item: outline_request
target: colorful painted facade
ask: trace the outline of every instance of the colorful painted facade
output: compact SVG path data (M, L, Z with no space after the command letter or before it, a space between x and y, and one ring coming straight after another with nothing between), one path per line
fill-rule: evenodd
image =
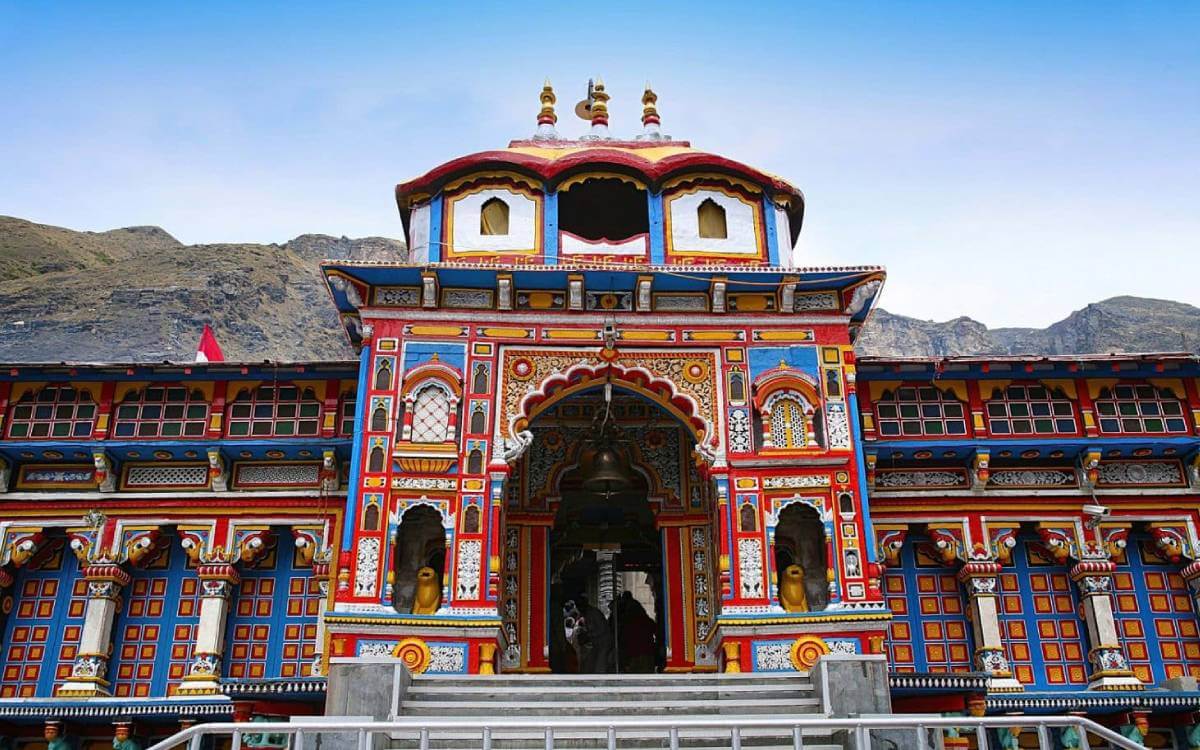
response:
M570 141L558 137L554 92L546 85L534 138L454 160L396 188L410 254L409 262L327 261L323 267L335 307L361 357L357 363L6 366L0 370L0 579L4 599L0 661L0 720L10 736L28 740L44 720L70 720L76 737L98 737L111 721L157 738L189 721L320 712L329 661L391 657L427 673L586 671L564 636L564 610L582 596L607 607L626 589L654 620L653 649L640 668L674 672L805 671L825 653L888 654L897 709L919 711L1089 711L1125 727L1149 712L1160 736L1187 731L1199 706L1200 635L1197 631L1200 368L1192 355L924 360L856 359L852 346L885 280L881 267L801 268L792 261L805 210L800 191L776 177L661 134L654 93L643 95L643 134L630 141L609 136L606 92L599 83L588 96L589 135ZM620 486L595 489L601 438L624 466Z

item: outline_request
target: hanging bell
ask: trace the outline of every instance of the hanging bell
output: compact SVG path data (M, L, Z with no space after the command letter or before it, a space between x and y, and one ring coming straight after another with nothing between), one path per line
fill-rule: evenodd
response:
M629 468L619 452L610 445L606 444L598 448L592 457L586 473L581 482L582 486L586 491L606 494L629 487L632 483Z

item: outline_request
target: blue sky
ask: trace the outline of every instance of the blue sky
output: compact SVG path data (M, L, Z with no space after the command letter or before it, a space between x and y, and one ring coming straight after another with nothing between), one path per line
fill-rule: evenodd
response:
M585 131L564 107L581 97L588 76L604 76L616 135L637 132L641 86L649 78L658 92L665 132L786 177L805 191L808 209L798 257L805 265L883 263L890 272L882 306L896 312L937 320L967 314L990 325L1045 325L1090 302L1123 293L1200 302L1200 3L711 3L362 3L33 3L0 2L0 213L83 230L157 223L185 242L282 241L301 233L402 235L391 192L395 183L463 153L498 146L533 133L540 82L549 75L560 94L560 131L575 136Z

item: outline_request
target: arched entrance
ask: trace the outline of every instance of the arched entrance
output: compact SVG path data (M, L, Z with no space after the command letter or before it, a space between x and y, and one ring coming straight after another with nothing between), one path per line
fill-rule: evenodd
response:
M574 388L521 425L529 449L514 463L506 485L504 521L505 548L500 607L507 642L501 666L510 671L599 672L689 671L712 667L710 640L719 599L714 571L715 511L710 485L698 466L694 429L653 398L635 388L611 381ZM606 467L624 477L612 487L591 480Z

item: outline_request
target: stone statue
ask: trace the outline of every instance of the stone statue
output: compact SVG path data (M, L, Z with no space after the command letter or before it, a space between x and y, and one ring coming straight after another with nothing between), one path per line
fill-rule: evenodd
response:
M122 722L115 725L114 736L112 743L113 750L142 750L141 744L131 736L131 728L129 723Z
M435 570L430 566L424 566L417 571L417 583L412 610L412 614L434 614L438 610L441 596L441 585Z
M786 612L809 612L805 582L805 572L802 566L792 563L785 568L778 581L779 601Z

